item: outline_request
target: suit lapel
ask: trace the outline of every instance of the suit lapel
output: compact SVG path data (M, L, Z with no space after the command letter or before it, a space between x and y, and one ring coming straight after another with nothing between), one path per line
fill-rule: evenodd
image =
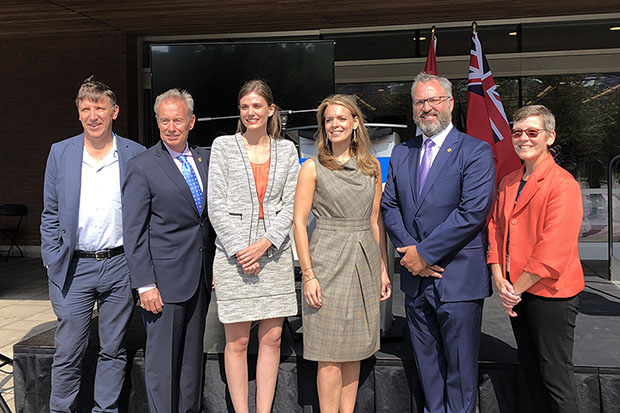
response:
M208 173L208 160L200 153L196 147L190 147L190 151L192 154L197 170L198 168L199 179L201 179L203 191L202 192L201 211L201 215L205 213L206 205Z
M76 222L74 228L77 228L77 220L79 209L79 204L81 188L81 174L84 146L84 138L82 133L68 145L65 156L66 161L65 166L65 186L66 202L65 206L67 211L72 211L73 216L71 220Z
M410 147L409 154L409 169L410 173L408 174L410 181L411 189L414 201L417 202L418 186L418 178L420 153L422 142L422 136L420 135L412 139L412 143Z
M506 217L511 217L515 208L515 203L522 174L520 174L514 177L512 180L506 183L506 188L504 196L505 196L505 210L504 212Z
M540 188L540 181L542 181L548 173L555 162L552 155L548 154L544 161L538 165L529 178L522 191L515 205L513 213L516 213L523 209L537 192ZM514 196L516 197L516 192Z
M129 147L126 143L122 143L120 139L115 134L118 154L119 166L119 174L121 183L121 187L124 179L125 167L127 162L131 156L131 154L129 151Z
M198 211L189 187L183 176L175 164L170 154L163 144L161 141L156 152L156 159L160 166L182 194L184 199L191 205L194 211L198 214Z
M425 198L437 177L438 177L447 161L457 149L458 139L458 131L454 127L447 136L433 162L419 197L419 201L421 201ZM422 202L418 202L419 205Z
M275 174L277 167L277 149L276 145L277 145L276 139L270 137L270 164L269 175L267 185L265 192L265 199L269 199L269 196L271 192L273 184L275 180Z
M258 205L258 197L256 189L256 185L252 168L242 136L239 132L235 136L235 141L241 154L244 164L246 170L246 174L248 185L250 192L250 196L254 205ZM270 170L274 165L274 160L272 157L270 165ZM270 153L273 155L273 152Z

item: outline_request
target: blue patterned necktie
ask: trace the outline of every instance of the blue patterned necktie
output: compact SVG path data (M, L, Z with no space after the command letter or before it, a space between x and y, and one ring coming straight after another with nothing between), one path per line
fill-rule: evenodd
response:
M427 139L424 143L424 152L422 160L419 171L418 191L418 196L421 194L422 188L425 182L431 167L432 163L432 148L434 145L433 139Z
M179 155L178 158L182 165L182 173L189 187L199 213L201 212L202 196L202 191L195 173L189 162L187 160L185 155Z

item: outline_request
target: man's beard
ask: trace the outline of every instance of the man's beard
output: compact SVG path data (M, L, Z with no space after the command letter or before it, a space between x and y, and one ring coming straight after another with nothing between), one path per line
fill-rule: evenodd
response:
M442 111L432 109L425 114L434 114L436 116L436 120L432 122L423 122L422 117L425 113L424 112L419 114L413 113L413 118L415 123L423 133L425 136L432 137L446 128L447 128L451 121L451 112L446 110Z

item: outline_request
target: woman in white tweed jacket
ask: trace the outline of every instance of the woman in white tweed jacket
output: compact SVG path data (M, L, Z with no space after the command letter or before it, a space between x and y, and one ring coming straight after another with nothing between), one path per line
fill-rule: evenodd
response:
M259 347L256 375L256 400L257 412L270 412L273 400L280 356L280 339L284 317L297 314L292 255L289 235L292 223L293 203L299 168L298 155L294 144L281 138L281 121L269 87L262 81L255 80L245 83L239 94L240 121L237 134L218 137L212 144L208 185L208 213L217 235L213 272L219 319L224 324L226 337L225 368L230 395L236 412L248 412L247 348L251 321L260 320L258 329Z

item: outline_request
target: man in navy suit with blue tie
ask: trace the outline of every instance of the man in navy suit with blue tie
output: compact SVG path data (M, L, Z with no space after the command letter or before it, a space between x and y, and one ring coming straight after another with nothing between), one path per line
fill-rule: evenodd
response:
M123 188L124 203L123 208L125 246L133 287L138 289L147 336L145 352L145 376L150 412L199 412L201 406L203 366L203 341L206 314L210 297L215 234L208 220L206 202L209 152L205 149L188 145L188 136L195 123L194 102L189 92L171 89L157 97L154 105L161 141L128 162L127 179Z
M482 230L491 207L495 188L495 175L492 149L488 144L456 130L450 120L454 104L450 82L442 77L421 73L416 77L412 89L414 121L423 134L398 145L393 150L381 205L386 228L391 239L401 256L401 289L406 293L405 306L417 367L426 399L425 412L475 412L476 406L478 367L477 363L482 317L483 300L492 293L486 261L486 236Z
M119 112L115 94L107 85L91 78L83 82L78 92L76 103L83 133L52 145L46 165L44 187L44 207L41 218L41 244L42 258L48 272L50 301L58 320L55 336L55 350L52 366L50 412L73 412L76 407L76 398L80 389L83 359L87 347L93 307L97 302L100 348L95 378L93 412L118 412L117 403L125 375L126 355L124 340L134 304L129 281L127 263L123 249L121 202L121 184L125 177L126 164L130 158L145 150L143 146L112 133L112 125Z

